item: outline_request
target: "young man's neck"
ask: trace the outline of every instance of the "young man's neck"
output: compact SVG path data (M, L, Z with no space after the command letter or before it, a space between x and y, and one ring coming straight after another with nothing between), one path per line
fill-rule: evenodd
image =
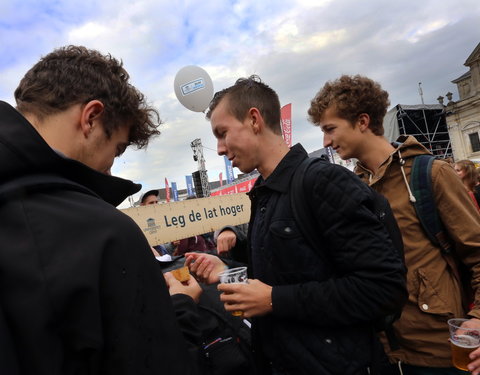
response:
M53 149L60 152L67 157L75 159L76 157L76 141L79 137L77 130L78 126L74 126L79 122L80 110L80 105L74 105L67 110L47 116L41 119L33 114L27 113L23 115L33 126L48 145Z
M266 180L275 169L281 161L290 150L280 134L273 136L265 137L262 148L261 152L262 156L262 163L257 168L262 177Z
M357 155L358 159L363 166L375 174L384 161L385 161L394 150L394 147L383 136L379 136L371 134L367 141L363 145L361 155Z

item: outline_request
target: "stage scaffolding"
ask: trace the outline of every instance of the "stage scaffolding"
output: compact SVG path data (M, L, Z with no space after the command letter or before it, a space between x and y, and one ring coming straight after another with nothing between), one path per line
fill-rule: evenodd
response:
M444 108L441 104L429 105L402 105L398 104L387 113L384 120L385 135L390 142L395 141L399 135L412 135L438 158L446 158L452 156L451 144L445 117Z

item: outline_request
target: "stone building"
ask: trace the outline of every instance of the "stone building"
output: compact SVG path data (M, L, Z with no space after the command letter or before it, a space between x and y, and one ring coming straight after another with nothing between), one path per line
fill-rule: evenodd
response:
M459 100L455 102L452 99L452 93L447 94L448 103L445 108L445 112L452 145L454 160L469 159L480 164L480 42L463 64L469 68L469 71L453 81L457 86L459 95ZM442 103L443 98L439 96L438 100Z

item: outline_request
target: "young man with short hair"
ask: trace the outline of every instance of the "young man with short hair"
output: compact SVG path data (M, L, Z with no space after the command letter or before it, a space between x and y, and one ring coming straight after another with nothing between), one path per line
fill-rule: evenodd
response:
M325 163L313 165L305 177L306 195L316 221L318 247L312 248L295 223L290 205L290 181L296 169L308 155L299 143L289 149L282 137L280 126L280 104L277 94L255 76L238 80L234 85L217 93L211 103L207 115L210 120L219 155L226 155L233 165L246 174L257 168L261 175L250 193L252 204L248 238L249 269L253 277L248 284L222 284L218 287L223 293L221 297L227 311L242 310L245 317L253 318L253 344L262 373L302 375L321 374L366 374L378 353L373 323L380 317L399 308L406 297L404 269L382 224L369 208L373 198L372 191L345 168Z
M158 134L159 116L154 108L147 106L143 95L128 82L129 77L121 62L112 57L84 47L69 46L60 48L45 56L26 73L15 92L17 110L4 102L0 102L0 241L2 249L0 256L1 323L9 332L15 357L8 372L0 362L0 372L24 375L79 374L196 374L195 356L190 360L185 340L180 331L175 314L188 313L196 308L193 298L199 298L200 287L193 281L185 287L168 274L169 290L140 228L128 217L115 208L128 196L138 192L141 186L109 174L115 157L122 154L129 145L145 147L151 137ZM171 298L177 307L172 309ZM197 354L192 346L192 356ZM8 333L2 330L2 337Z
M321 128L324 134L324 146L333 148L342 159L357 158L356 173L366 182L388 199L403 235L409 298L400 318L394 325L400 349L388 352L390 360L403 368L403 374L427 375L464 373L452 368L447 319L469 315L472 319L468 323L480 326L480 287L480 217L451 166L443 161L435 160L432 169L432 183L436 206L450 240L454 245L456 255L472 272L471 282L475 293L475 305L470 311L465 311L462 305L462 288L451 267L450 255L443 255L441 249L430 241L423 229L412 203L414 199L409 184L412 163L416 155L430 154L413 136L402 137L400 143L390 144L383 135L383 120L389 104L388 93L381 88L379 84L366 77L357 75L341 77L325 84L312 101L308 112L313 123ZM479 349L475 355L478 359L480 355ZM477 368L479 364L471 364Z

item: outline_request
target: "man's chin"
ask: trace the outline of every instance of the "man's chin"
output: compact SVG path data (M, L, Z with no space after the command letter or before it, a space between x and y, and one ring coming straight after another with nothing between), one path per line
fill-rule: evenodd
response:
M250 167L236 166L235 164L236 169L237 167L241 172L246 174L251 172L256 168Z
M340 150L341 151L336 151L338 156L343 160L347 160L351 158L348 154L345 153Z

